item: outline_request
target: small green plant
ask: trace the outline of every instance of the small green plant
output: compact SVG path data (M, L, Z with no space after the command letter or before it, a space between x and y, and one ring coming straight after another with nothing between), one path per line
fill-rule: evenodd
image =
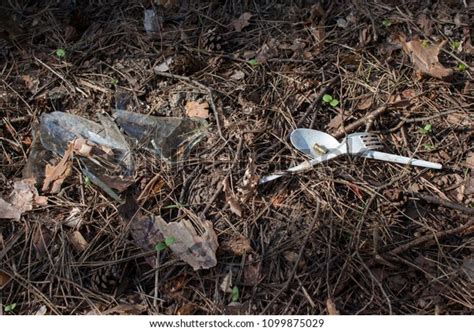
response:
M60 58L64 58L66 56L66 52L65 49L61 48L58 48L55 52L56 56Z
M250 64L252 66L257 66L259 63L257 59L250 59L252 60L248 60L248 64Z
M332 107L336 107L339 103L339 100L335 98L334 98L330 95L329 94L325 94L322 99L324 103L329 103Z
M432 132L432 125L430 124L426 124L425 126L420 128L420 132L423 134L428 134Z
M384 19L382 22L383 26L387 28L391 26L392 25L392 21L388 19Z
M467 69L468 68L466 64L461 62L458 64L458 68L460 72L465 72Z
M238 287L236 286L235 285L232 289L232 302L237 302L239 300L240 296L240 292Z
M155 246L155 250L159 252L164 250L177 241L175 237L166 237L164 241L160 242Z
M434 149L436 147L432 144L429 143L425 144L423 146L426 151L430 151Z
M13 312L13 311L16 307L17 306L16 303L11 303L13 304L8 304L4 306L4 311L7 312Z
M119 82L117 78L115 78L115 77L111 79L111 84L114 86L116 86L118 83Z
M84 186L89 187L92 185L91 179L87 176L84 176Z
M426 47L425 48L429 46L430 45L430 41L426 39L424 39L421 43L422 47Z
M457 40L453 40L455 41L451 41L451 46L452 50L456 51L460 48L461 44L461 42Z

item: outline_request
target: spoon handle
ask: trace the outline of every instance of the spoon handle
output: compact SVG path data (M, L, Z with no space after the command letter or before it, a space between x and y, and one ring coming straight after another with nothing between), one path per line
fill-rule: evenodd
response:
M412 158L401 156L394 154L387 153L376 151L368 151L362 154L363 157L368 158L391 162L396 163L405 164L414 166L430 168L437 169L442 169L442 164Z
M259 184L267 183L281 177L305 171L311 169L315 165L322 162L329 160L338 156L339 154L331 153L305 161L296 166L290 168L284 171L279 172L271 175L265 176L260 179Z

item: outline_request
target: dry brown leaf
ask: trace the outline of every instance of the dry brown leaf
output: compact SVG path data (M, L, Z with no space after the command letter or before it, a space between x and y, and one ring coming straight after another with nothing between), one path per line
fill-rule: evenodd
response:
M229 185L228 178L226 177L223 182L222 184L223 186L223 190L225 194L227 203L228 203L230 208L232 212L236 214L237 216L242 217L242 209L240 204L237 198L236 198Z
M358 103L356 108L359 110L366 110L370 108L372 106L373 102L373 98L374 97L370 96L363 99Z
M199 235L191 222L185 219L178 222L167 223L160 216L154 216L156 224L164 238L174 238L175 242L168 247L181 259L190 265L195 270L212 268L217 264L216 253L218 245L217 236L214 230L212 222L206 220L202 224L203 234Z
M423 31L427 36L431 35L433 31L433 23L432 21L426 14L422 13L417 18L416 22L417 24Z
M341 114L339 114L337 115L331 119L327 126L327 127L330 131L334 131L340 128L343 123L343 118Z
M223 249L231 251L234 255L239 256L241 256L252 251L251 244L249 239L239 234L227 241L223 243L222 247Z
M235 19L230 23L236 32L240 32L246 27L250 25L249 19L253 16L251 13L247 12L244 12L239 18Z
M177 315L190 315L194 314L197 310L198 308L195 304L191 303L187 303L183 305L177 310Z
M50 193L59 193L62 183L71 172L73 151L74 149L74 144L70 143L62 158L55 167L48 164L46 165L45 172L45 177L42 189L42 191L50 191ZM49 190L50 185L52 185L51 189Z
M126 216L122 215L125 219L125 221L129 222L131 218L131 233L132 237L137 245L146 252L152 251L156 244L164 240L163 236L160 231L154 215L145 215L139 212L133 218L134 212L133 212ZM151 257L146 258L147 263L152 267L156 267L156 258L153 256L149 256ZM126 219L129 215L130 219Z
M188 101L185 106L187 116L192 117L204 118L208 118L209 114L209 105L206 101L201 103L196 101Z
M337 309L335 304L330 297L326 301L326 306L328 314L329 315L340 315L339 311Z
M444 67L439 61L438 57L439 53L446 41L440 43L435 45L424 45L423 42L417 39L410 41L406 41L406 38L402 36L400 39L403 49L410 57L412 62L416 69L422 73L436 78L443 79L450 77L453 73L452 69Z
M230 78L236 80L240 80L244 78L245 77L245 73L244 72L240 70L235 70L237 71L234 71L232 75L231 74Z
M43 196L39 196L38 192L35 186L35 179L23 179L14 183L14 188L7 200L0 198L0 218L13 219L18 220L24 212L33 209L33 205L47 205L47 198Z
M4 272L0 270L0 289L2 289L9 281L11 279L9 275L8 275Z
M76 230L69 234L69 239L73 247L76 251L77 252L81 253L82 252L86 249L89 244L80 232Z
M14 206L8 202L1 198L0 199L0 218L3 219L12 219L19 220L22 214L21 210Z
M102 313L102 314L107 315L138 315L144 313L148 307L144 304L120 304L103 312Z

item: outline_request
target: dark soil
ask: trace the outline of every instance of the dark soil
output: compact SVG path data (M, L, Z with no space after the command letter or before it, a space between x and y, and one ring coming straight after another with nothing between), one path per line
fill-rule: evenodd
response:
M33 130L42 113L62 111L96 120L98 112L112 113L121 97L127 95L129 111L160 116L186 116L185 106L188 101L209 102L209 132L185 162L171 165L146 152L137 152L134 185L122 194L137 198L143 211L162 216L168 222L188 217L211 221L218 236L217 266L196 272L168 249L161 251L154 267L148 263L157 251L143 251L130 235L130 224L119 217L119 204L94 185L88 184L76 163L59 194L48 194L48 205L24 213L20 221L0 220L0 306L16 308L8 314L87 314L329 314L449 314L470 314L474 307L472 262L474 258L472 109L474 101L472 71L474 67L471 39L474 8L461 1L370 1L165 1L166 5L153 7L162 23L157 32L149 34L143 28L144 9L154 6L148 1L76 1L11 1L0 4L0 169L1 197L9 196L15 179L21 178L33 141ZM444 164L442 170L431 170L357 158L341 158L319 165L310 171L244 191L244 175L262 176L302 162L305 158L292 147L287 136L297 127L312 128L343 136L347 133L368 130L377 134L387 151ZM448 81L419 75L397 41L400 34L434 43L447 40L439 59L443 65L455 71ZM226 177L241 209L241 217L230 207L221 184ZM87 241L86 250L77 250L70 241L71 233L77 230ZM231 22L246 12L253 14L248 23L239 33ZM173 63L164 75L153 70L171 56ZM231 271L233 294L221 290L224 279ZM82 221L78 230L64 225L70 215ZM325 93L340 101L335 108L321 99ZM360 127L350 126L362 118Z

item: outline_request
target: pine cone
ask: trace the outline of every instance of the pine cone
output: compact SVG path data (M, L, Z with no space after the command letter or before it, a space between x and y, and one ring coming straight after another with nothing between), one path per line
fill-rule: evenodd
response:
M122 273L120 269L116 264L111 266L104 267L95 271L91 278L91 287L99 292L113 293L120 283L121 279L121 275Z
M225 43L220 33L214 28L209 30L202 35L201 34L200 43L200 48L205 49L209 51L220 51L222 50Z

